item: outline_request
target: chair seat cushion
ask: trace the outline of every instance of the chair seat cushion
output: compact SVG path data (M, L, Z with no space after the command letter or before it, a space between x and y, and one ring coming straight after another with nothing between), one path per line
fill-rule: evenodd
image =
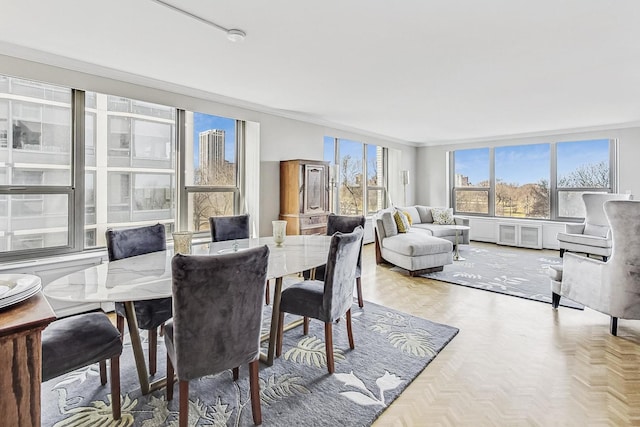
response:
M323 321L331 321L326 319L321 315L323 304L324 282L316 280L306 280L292 285L283 291L281 295L280 311L313 318Z
M611 248L611 239L607 239L602 237L595 236L582 234L571 234L559 232L557 236L558 241L562 243L563 242L583 245L604 248Z
M42 333L42 372L43 382L88 365L120 355L123 348L120 334L105 314L101 312L93 312L61 319L50 324Z
M166 298L138 301L134 302L134 308L136 315L139 329L148 330L158 327L164 323L172 317L172 299L170 298ZM115 310L119 316L126 317L124 307L124 303L118 302L115 305Z

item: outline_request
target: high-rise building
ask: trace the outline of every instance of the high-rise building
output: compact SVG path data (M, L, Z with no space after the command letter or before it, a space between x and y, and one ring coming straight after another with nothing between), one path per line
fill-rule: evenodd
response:
M222 166L224 162L225 151L224 147L225 141L225 130L211 129L199 133L199 166L201 170L206 170L212 167L214 168Z

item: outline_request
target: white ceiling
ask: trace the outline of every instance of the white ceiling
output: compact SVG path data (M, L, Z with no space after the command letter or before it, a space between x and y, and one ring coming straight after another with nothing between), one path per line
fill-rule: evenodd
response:
M447 143L517 135L640 124L640 0L627 0L326 0L314 2L297 0L166 0L174 5L228 28L240 28L248 34L244 43L230 43L222 32L150 0L1 0L0 53L11 55L123 79L146 77L152 86L193 88L206 97L346 129L417 144Z

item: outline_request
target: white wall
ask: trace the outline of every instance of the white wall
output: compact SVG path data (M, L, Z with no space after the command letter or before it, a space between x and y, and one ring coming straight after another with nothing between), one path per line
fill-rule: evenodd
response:
M448 144L430 147L418 147L417 152L417 164L421 166L418 171L418 184L416 196L417 203L432 206L449 206L449 194L447 184L447 164L446 157L448 151L460 149L555 142L605 138L617 139L619 143L619 184L618 191L622 193L630 191L636 200L640 199L640 128L634 128L602 130L590 132L571 133L533 137L505 139L472 143L456 144Z
M194 89L182 88L137 76L128 75L111 70L106 70L101 74L115 77L109 78L6 56L0 54L0 73L30 79L86 90L116 95L173 106L184 109L243 120L258 122L260 126L260 212L259 235L271 235L271 221L278 218L279 210L279 161L290 159L323 159L323 136L344 138L401 150L402 168L409 170L412 178L411 183L407 188L407 204L413 203L415 183L416 147L384 139L261 112L251 109L239 107L205 98L206 95ZM138 83L126 83L124 80Z

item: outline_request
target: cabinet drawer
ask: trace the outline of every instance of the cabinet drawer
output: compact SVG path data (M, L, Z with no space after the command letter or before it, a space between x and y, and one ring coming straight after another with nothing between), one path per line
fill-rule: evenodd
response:
M318 215L316 216L300 217L300 229L311 227L325 226L328 220L328 215Z
M300 234L303 235L314 235L312 234L325 235L326 233L326 226L324 225L320 225L322 226L313 227L302 229L301 230Z

